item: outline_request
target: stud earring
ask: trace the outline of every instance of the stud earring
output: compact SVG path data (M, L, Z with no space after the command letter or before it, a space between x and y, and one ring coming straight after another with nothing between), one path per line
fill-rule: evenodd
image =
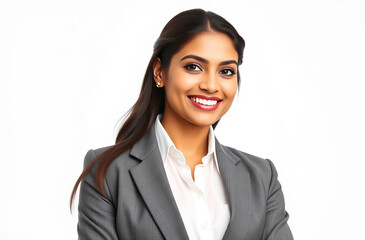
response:
M156 85L156 87L160 88L161 87L161 83L159 82L157 82Z

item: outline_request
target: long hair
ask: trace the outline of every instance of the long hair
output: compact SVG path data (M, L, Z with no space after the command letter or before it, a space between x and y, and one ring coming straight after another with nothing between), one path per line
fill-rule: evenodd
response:
M96 180L97 186L102 194L106 197L103 187L103 182L105 178L106 172L112 161L118 156L134 145L138 140L142 138L149 129L155 120L158 114L163 113L165 102L165 94L163 88L156 88L153 76L153 65L156 58L160 58L163 69L168 69L172 56L176 53L190 40L199 33L210 31L214 31L224 33L232 40L234 47L238 54L238 64L240 65L242 61L245 44L244 40L230 23L220 16L214 13L200 9L192 9L180 13L171 19L166 25L154 45L154 51L145 73L140 93L137 101L129 111L129 114L117 135L115 144L94 158L84 169L75 184L70 199L70 209L72 209L72 203L78 187L80 183L85 176L92 168L96 162L98 162L96 174ZM240 84L240 76L238 71L237 75L238 87ZM219 120L212 125L214 129L218 123Z

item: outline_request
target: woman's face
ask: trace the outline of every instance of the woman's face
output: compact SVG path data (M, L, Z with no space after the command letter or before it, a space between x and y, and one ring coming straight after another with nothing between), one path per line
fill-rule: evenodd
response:
M229 109L234 99L237 89L237 83L238 55L230 38L226 34L215 32L204 32L196 36L185 45L172 58L167 72L161 68L159 60L155 66L155 75L159 75L160 77L161 86L165 86L165 103L164 120L168 119L174 121L186 121L192 124L200 126L207 126L211 125L221 118Z

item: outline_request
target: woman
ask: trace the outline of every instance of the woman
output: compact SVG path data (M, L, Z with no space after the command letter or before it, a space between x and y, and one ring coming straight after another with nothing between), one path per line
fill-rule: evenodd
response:
M242 62L244 41L231 24L216 14L198 9L181 12L168 22L154 46L154 52L148 65L139 97L118 134L115 145L89 151L85 156L84 170L75 185L71 198L71 204L79 183L82 181L80 190L78 234L81 239L293 239L287 223L288 215L285 210L283 196L275 168L270 160L257 157L222 145L215 139L213 130L220 119L230 108L240 81L238 67Z

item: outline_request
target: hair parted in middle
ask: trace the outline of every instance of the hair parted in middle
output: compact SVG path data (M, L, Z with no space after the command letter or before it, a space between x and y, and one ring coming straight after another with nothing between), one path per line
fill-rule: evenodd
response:
M140 93L136 102L128 112L129 113L117 135L115 144L93 159L84 169L77 181L72 192L70 202L70 207L79 184L95 163L98 162L98 166L96 174L96 181L98 187L104 196L103 182L105 177L106 172L111 162L122 153L131 147L140 139L144 136L155 120L158 114L163 113L165 104L165 95L164 88L156 87L156 83L154 79L153 70L155 60L159 57L163 69L168 70L172 56L176 53L193 38L200 33L212 31L219 32L227 35L232 41L234 47L238 54L238 64L242 65L243 52L245 45L245 41L231 24L222 17L212 12L199 9L192 9L180 13L173 17L166 25L154 45L154 50L145 73ZM238 87L240 84L240 76L238 70L237 75ZM213 124L213 129L218 124L219 120Z

